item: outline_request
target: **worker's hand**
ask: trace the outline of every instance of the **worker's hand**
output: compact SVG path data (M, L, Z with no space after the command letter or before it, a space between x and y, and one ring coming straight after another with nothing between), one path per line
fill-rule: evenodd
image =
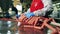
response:
M24 15L28 18L31 18L29 17L34 16L34 13L30 12L28 13L27 13Z

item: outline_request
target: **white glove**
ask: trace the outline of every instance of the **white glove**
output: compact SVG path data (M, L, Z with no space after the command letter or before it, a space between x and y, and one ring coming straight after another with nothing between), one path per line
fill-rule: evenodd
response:
M17 26L20 26L21 24L22 23L18 22Z

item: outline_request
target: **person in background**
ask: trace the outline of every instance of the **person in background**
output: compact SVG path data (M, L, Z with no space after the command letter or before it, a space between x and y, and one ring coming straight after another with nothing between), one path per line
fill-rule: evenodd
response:
M14 11L16 15L16 18L19 18L20 15L18 15L18 11L16 7L12 6L12 11Z
M20 21L19 23L18 19L20 16L19 14L18 16L18 11L16 7L12 6L12 11L14 11L16 16L15 15L17 22L18 20L17 26L21 25L20 24ZM14 17L13 16L13 18L14 18Z

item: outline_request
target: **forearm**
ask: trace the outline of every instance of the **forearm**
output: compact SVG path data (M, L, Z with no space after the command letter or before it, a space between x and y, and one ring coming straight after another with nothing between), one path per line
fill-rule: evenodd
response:
M60 26L60 23L57 23L51 22L51 24L56 26Z

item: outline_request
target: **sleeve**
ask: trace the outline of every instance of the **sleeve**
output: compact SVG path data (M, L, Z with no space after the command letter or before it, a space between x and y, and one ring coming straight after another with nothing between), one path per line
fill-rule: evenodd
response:
M43 0L44 6L44 8L40 10L45 12L47 11L50 11L52 8L52 0Z

